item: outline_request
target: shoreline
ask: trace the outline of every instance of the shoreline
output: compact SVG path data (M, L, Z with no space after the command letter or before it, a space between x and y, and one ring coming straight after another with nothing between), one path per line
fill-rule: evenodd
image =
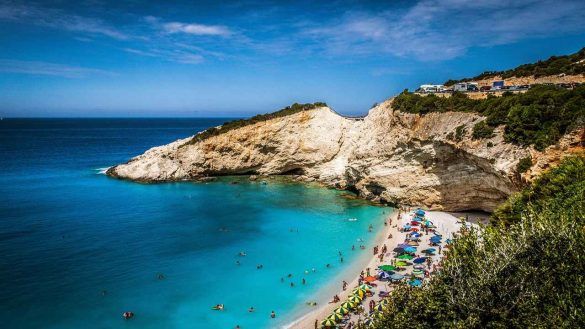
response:
M339 303L328 303L320 305L315 309L309 311L302 315L292 322L281 327L285 329L313 329L315 320L318 320L320 329L320 322L330 313L336 308L339 307ZM346 273L353 270L358 271L354 276L352 272L351 281L348 281L348 287L345 292L341 288L335 289L333 293L338 295L342 301L346 299L351 293L352 288L358 285L359 276L361 269L369 267L373 270L377 267L378 257L372 254L372 249L369 248L364 251L371 254L361 256L367 261L361 262L365 264L357 268L351 268L344 271ZM390 243L397 238L398 227L395 227L400 212L399 208L393 208L393 212L389 216L384 218L384 221L392 220L392 224L383 226L384 229L377 233L374 243L377 246ZM321 296L323 292L320 288L318 295ZM336 279L342 276L343 272L335 277ZM388 239L389 234L393 235L393 239ZM361 263L358 259L356 262ZM330 300L330 298L324 300Z
M400 228L413 212L411 207L407 212L398 208L394 208L394 212L384 219L386 221L390 220L391 224L383 227L374 241L374 246L381 246L386 244L390 250L403 241L406 235L404 232L400 232ZM328 303L319 305L316 309L309 311L282 327L288 329L315 329L315 319L318 324L318 328L321 328L321 321L325 318L335 309L339 307L339 303ZM435 224L439 232L449 238L453 238L453 234L460 230L461 224L456 216L470 214L468 215L478 216L474 213L451 213L439 211L427 211L425 216ZM340 288L334 291L340 298L342 302L350 295L354 287L358 286L359 280L359 272L353 277L353 270L351 281L348 281L348 288L344 291ZM365 250L370 253L362 269L369 268L372 273L376 273L377 267L381 264L378 255L374 255L371 249ZM377 281L378 286L377 290L391 291L392 289L387 282ZM431 257L435 264L441 259L442 255L435 255ZM372 298L377 303L381 298L376 295ZM388 257L384 263L388 263L392 257ZM320 290L318 294L321 296L324 290ZM347 269L344 273L348 273L351 269ZM343 275L339 274L335 279L339 278ZM391 233L393 238L388 238Z

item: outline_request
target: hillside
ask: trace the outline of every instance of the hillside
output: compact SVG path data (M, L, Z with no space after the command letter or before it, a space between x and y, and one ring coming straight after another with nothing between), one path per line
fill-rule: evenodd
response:
M574 54L559 56L552 56L548 59L534 63L526 64L521 65L515 68L503 71L486 71L474 77L454 80L447 80L444 84L449 86L459 82L474 81L479 83L479 85L489 85L494 80L506 80L506 84L511 85L543 83L547 82L552 83L577 82L585 83L585 48L583 48Z
M585 259L581 256L585 246L585 233L583 229L585 214L585 158L583 154L567 158L557 167L547 172L520 193L514 196L497 210L494 224L479 230L475 229L463 231L454 241L447 252L442 269L425 285L419 289L413 289L403 285L390 293L388 307L382 318L375 323L374 328L404 328L404 323L413 328L571 328L585 327L585 316L582 311L585 306L585 278L582 274L585 270Z

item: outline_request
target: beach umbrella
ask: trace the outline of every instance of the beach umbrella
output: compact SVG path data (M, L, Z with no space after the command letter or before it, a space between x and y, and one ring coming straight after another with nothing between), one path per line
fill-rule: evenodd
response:
M437 251L436 250L435 248L429 248L424 250L421 252L428 254L433 254Z
M411 224L413 226L418 226L419 224L419 222L417 221L411 221L410 225Z
M425 215L425 211L423 211L423 210L419 208L419 209L416 210L415 214L419 216L423 216Z
M395 271L396 269L396 267L392 265L382 265L378 267L380 270L387 271Z
M381 312L385 311L388 307L387 304L383 304L379 303L379 304L375 306L375 310Z
M381 271L378 275L379 279L382 280L387 280L389 279L391 274L393 274L393 272L391 271L392 273L384 272L386 271Z
M361 300L365 296L366 292L364 290L360 289L354 289L352 292L352 294L359 297L361 302Z
M417 264L421 264L425 262L426 261L426 257L420 257L413 260L413 262Z
M381 319L383 316L381 312L378 312L376 311L372 313L371 317L374 319Z
M420 237L421 235L421 234L417 232L413 232L412 234L411 232L411 236L416 237Z
M408 284L414 287L418 287L422 285L422 281L421 281L417 279L414 280L410 281L409 280Z
M382 299L379 303L383 305L386 305L390 303L390 300L386 298Z
M407 243L411 246L419 246L419 243L416 241L412 241L412 240Z
M363 284L359 286L358 289L361 289L366 291L370 291L374 288L372 286L365 284ZM368 277L367 276L366 280L371 277L372 276Z
M334 320L326 319L325 320L321 322L322 327L325 328L331 328L336 327L336 322Z
M344 315L349 313L349 309L342 306L340 306L340 307L334 310L334 313L342 315Z
M424 265L416 264L418 265L414 265L413 268L415 269L424 270L425 268L425 266Z
M430 241L433 242L441 242L442 237L438 236L434 236L430 238Z
M416 252L416 248L411 246L408 246L410 247L404 248L404 250L405 252L412 253Z
M392 274L390 278L395 281L398 281L403 279L404 277L405 276L397 273L393 274Z
M348 298L348 302L351 302L357 304L361 303L363 297L360 296L355 294Z
M407 266L408 266L408 263L407 263L403 261L399 261L395 264L400 267Z
M451 244L452 242L452 240L451 239L447 239L445 242L448 244Z
M332 320L338 322L342 320L343 318L343 316L339 314L335 313L330 314L327 318L327 319Z
M339 306L347 309L354 309L357 305L357 303L349 301L347 301L343 303Z
M363 279L367 282L373 282L377 280L375 277L371 276L368 276ZM363 289L366 291L368 290ZM361 290L361 285L360 288Z
M415 257L409 254L403 254L397 257L395 258L405 260L410 260Z
M420 230L417 228L412 228L411 231L417 232Z

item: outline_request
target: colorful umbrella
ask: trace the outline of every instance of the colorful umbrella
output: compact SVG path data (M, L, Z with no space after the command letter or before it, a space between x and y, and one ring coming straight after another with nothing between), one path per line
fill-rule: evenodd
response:
M374 288L372 286L365 284L363 284L359 286L358 289L361 289L366 291L370 291ZM370 277L367 277L366 280L367 282L367 279Z
M383 305L386 305L390 303L390 300L386 298L382 299L379 303Z
M437 249L431 248L427 249L426 249L421 252L428 254L434 254L436 250Z
M354 309L357 305L357 303L351 301L347 301L343 303L339 306L347 309Z
M321 322L321 324L323 327L324 328L331 328L336 327L336 322L334 320L326 319L325 320Z
M334 313L342 315L348 314L349 313L349 309L346 308L341 306L341 307L338 308L334 310Z
M380 270L387 271L395 271L396 269L396 267L392 265L382 265L378 267Z
M420 280L416 279L415 280L409 281L408 284L412 286L417 287L422 285L422 282Z
M405 277L403 275L396 273L392 275L391 274L391 279L395 281L401 280Z
M396 266L402 267L404 266L408 266L408 263L402 261L398 261L397 263L396 261Z
M405 260L410 260L414 258L412 255L408 254L403 254L395 258Z
M327 318L327 319L332 320L338 322L342 320L343 318L343 316L339 314L335 313L330 314Z
M388 308L387 304L378 304L377 306L376 304L375 310L380 312L384 311Z
M412 253L416 252L416 248L411 246L408 246L410 247L404 248L404 250L405 252Z
M413 262L417 264L421 264L425 262L426 261L426 257L420 257L413 260Z
M361 303L361 302L363 298L360 296L356 294L354 294L348 298L348 302L351 302L357 304Z
M362 300L366 293L364 290L360 289L354 289L352 292L353 295L358 296Z
M423 216L425 215L425 211L424 211L421 209L417 209L415 213L415 214L419 216Z
M377 280L377 278L372 276L367 276L369 277L365 277L364 280L367 282L373 282ZM360 288L361 290L361 285Z

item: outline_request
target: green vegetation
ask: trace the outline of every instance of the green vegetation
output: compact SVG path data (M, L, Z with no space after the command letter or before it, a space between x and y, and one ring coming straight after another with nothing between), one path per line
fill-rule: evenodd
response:
M248 119L243 119L226 122L221 127L212 127L194 136L188 144L193 144L202 141L211 137L219 135L238 128L276 118L287 116L304 111L327 106L327 104L323 102L317 102L315 103L311 103L301 104L295 103L280 110L272 113L256 115Z
M578 214L572 210L575 205L580 203L582 205L585 201L585 156L576 156L565 159L561 165L552 169L545 173L535 180L531 186L518 193L511 196L505 203L498 207L492 216L492 221L503 223L507 225L519 222L524 214L527 204L530 204L532 209L538 212L547 209L560 208L559 211L570 212L574 217Z
M426 96L411 93L406 90L394 99L393 104L394 108L404 112L424 114L431 112L444 112L451 111L476 112L486 117L485 125L493 128L501 124L505 125L504 137L505 141L525 146L534 145L538 150L542 150L547 146L554 144L559 138L573 127L584 124L585 120L585 85L579 86L572 90L568 90L551 86L539 85L521 94L505 93L500 97L490 96L486 99L476 100L471 99L462 93L453 93L450 98L440 97L433 94ZM482 134L487 130L483 129Z
M522 158L518 163L516 168L516 172L520 174L523 173L525 173L532 165L532 159L529 155L528 157Z
M541 177L534 184L506 203L514 211L506 210L501 212L510 215L513 224L507 226L500 222L493 223L481 229L468 229L461 232L455 239L444 262L442 271L438 272L429 283L418 289L401 286L390 293L388 309L375 324L375 328L564 328L585 327L585 259L582 254L585 249L585 157L575 156L564 160L559 166Z
M472 138L475 139L490 138L494 136L494 128L487 125L486 120L478 122L479 123L475 124L472 132Z
M502 71L488 71L484 72L479 75L472 78L468 78L457 80L449 80L445 82L445 85L449 86L459 82L463 82L470 81L487 79L499 76L503 78L535 76L535 77L559 75L559 74L574 75L585 73L585 63L579 61L585 60L585 48L583 48L575 54L560 56L553 56L546 60L534 63L521 65L513 69Z

